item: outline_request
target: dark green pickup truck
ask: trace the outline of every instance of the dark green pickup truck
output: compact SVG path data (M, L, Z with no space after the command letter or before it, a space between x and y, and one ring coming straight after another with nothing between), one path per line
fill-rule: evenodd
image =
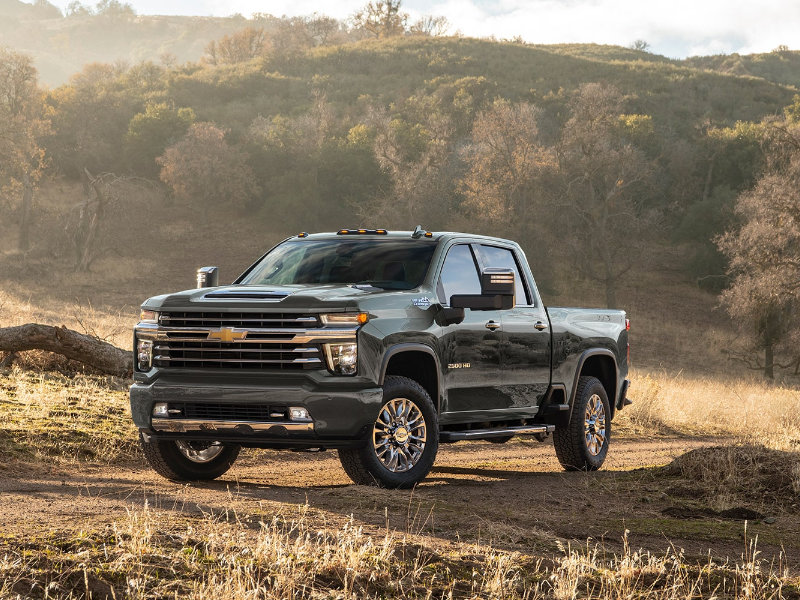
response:
M215 479L229 469L242 447L305 450L337 449L344 469L355 483L397 487L413 486L431 470L440 443L479 439L503 443L515 435L532 435L543 441L552 432L557 458L566 469L593 470L601 466L608 452L613 414L628 403L629 324L623 311L544 307L521 247L508 240L461 233L431 233L418 228L412 233L360 229L290 237L274 247L230 285L218 286L216 267L198 270L198 288L147 299L135 330L135 381L130 392L132 413L147 460L158 473L175 480Z

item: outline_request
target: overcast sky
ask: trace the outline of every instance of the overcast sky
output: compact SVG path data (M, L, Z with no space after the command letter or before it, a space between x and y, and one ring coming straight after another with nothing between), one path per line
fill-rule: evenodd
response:
M459 31L466 36L508 38L519 36L531 43L552 43L573 42L629 45L638 38L647 41L654 52L676 58L688 56L738 52L742 53L767 52L781 45L800 50L800 1L792 0L439 0L405 0L402 7L414 18L424 14L444 15L451 24L451 32ZM315 12L344 20L367 0L169 0L129 0L139 14L180 14L226 16L237 13L248 16L255 12L263 12L279 16L309 15ZM70 0L56 0L55 4L65 9ZM84 0L83 4L94 4L93 0Z

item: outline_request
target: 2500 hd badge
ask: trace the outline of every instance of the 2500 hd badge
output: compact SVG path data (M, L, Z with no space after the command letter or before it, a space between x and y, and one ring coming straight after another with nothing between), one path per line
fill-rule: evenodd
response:
M516 435L533 435L539 440L552 433L557 457L566 470L596 470L603 464L610 445L612 418L628 401L629 324L624 311L544 307L522 248L510 240L460 233L432 233L418 228L412 232L359 229L290 237L271 249L230 285L218 285L216 267L198 270L198 288L145 300L134 333L136 365L129 399L146 458L157 473L175 480L215 479L230 469L242 447L282 449L337 449L342 466L354 483L409 488L424 478L432 467L440 443L482 439L505 441Z

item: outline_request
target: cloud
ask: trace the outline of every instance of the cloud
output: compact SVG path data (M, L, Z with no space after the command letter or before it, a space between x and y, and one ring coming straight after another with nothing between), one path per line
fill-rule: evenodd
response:
M591 43L628 45L638 38L647 41L654 52L676 57L697 54L767 52L782 44L800 50L800 3L782 0L625 0L404 0L403 7L414 19L424 14L444 15L451 24L451 31L458 31L468 36L506 38L520 37L530 43ZM168 2L153 0L131 0L137 11L146 14L164 13L227 16L238 12L247 16L255 12L265 12L278 16L310 15L315 12L346 20L368 0L338 0L334 2L319 0L179 0ZM59 0L58 5L64 8L70 0Z

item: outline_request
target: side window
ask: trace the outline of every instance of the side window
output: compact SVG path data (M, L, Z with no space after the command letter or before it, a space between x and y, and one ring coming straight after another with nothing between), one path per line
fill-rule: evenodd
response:
M517 263L511 250L494 246L480 245L480 251L485 267L513 269L514 273L516 286L515 297L515 305L520 306L530 305L530 301L526 289L525 283L520 273Z
M444 263L437 288L437 293L442 304L449 305L451 295L458 294L481 294L480 282L475 262L469 245L456 245L449 250Z

